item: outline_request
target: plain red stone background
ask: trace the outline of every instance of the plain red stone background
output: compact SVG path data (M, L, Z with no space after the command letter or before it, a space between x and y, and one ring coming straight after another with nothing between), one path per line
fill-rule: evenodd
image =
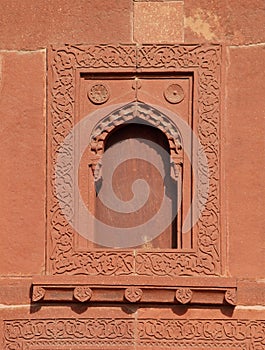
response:
M106 43L157 42L185 42L189 43L214 42L223 44L222 84L223 88L221 118L221 142L222 232L227 239L224 244L228 269L227 275L244 279L256 279L260 282L265 280L264 210L265 204L265 121L265 78L264 73L265 51L265 2L261 0L221 2L217 0L151 1L111 0L76 1L2 0L0 6L0 102L1 136L0 154L1 160L0 186L1 192L1 206L0 275L5 276L28 276L45 273L45 258L46 138L46 49L49 44L80 43ZM159 5L163 6L163 23L153 24L152 20L159 21ZM161 30L165 32L161 40Z

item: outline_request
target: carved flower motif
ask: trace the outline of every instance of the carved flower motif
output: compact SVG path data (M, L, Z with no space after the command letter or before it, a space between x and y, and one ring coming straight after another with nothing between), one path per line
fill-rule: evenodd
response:
M125 290L125 296L126 300L130 301L131 302L137 302L141 300L143 293L143 292L140 288L134 287L130 287Z
M92 296L92 290L87 286L79 286L74 289L74 295L75 299L79 300L80 302L84 302L90 300Z
M72 83L73 79L70 73L69 72L65 72L67 73L62 74L60 78L61 83L66 86L70 85Z
M203 234L203 235L199 237L199 240L202 246L207 247L208 247L212 245L212 241L210 237L205 234Z
M191 301L193 292L188 288L180 288L176 290L176 297L177 301L178 301L182 304L186 304Z
M225 298L226 302L230 304L231 305L236 305L237 301L237 298L236 289L228 289L225 294Z
M35 302L39 301L44 298L45 294L45 289L39 286L34 286L33 288L32 297L32 301Z

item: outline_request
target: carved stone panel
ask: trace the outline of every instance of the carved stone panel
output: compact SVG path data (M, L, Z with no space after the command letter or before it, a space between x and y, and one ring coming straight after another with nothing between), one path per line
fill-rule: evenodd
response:
M263 350L265 345L265 322L261 320L255 320L233 319L229 320L221 319L193 319L187 320L179 319L162 319L156 320L147 318L136 320L132 320L124 318L115 319L107 318L58 318L54 319L46 318L44 319L20 319L4 321L4 350L22 349L27 350L44 350L69 349L73 350L86 349L92 350L97 349L111 349L115 348L127 350L136 349L149 349L154 348L158 350L166 348L171 349L204 349L218 350L222 349Z
M61 274L76 275L82 274L91 275L113 275L172 276L221 275L223 270L221 246L219 190L219 131L220 109L220 73L221 49L219 45L145 45L137 47L133 45L67 45L58 48L52 47L49 52L49 109L48 130L49 158L48 171L48 190L47 273L55 275ZM73 183L74 172L73 167L73 141L70 132L77 123L83 120L86 115L104 108L106 112L102 115L100 122L94 124L90 146L95 157L91 164L92 172L98 171L97 165L103 150L102 142L120 116L125 116L126 105L136 109L139 117L146 104L150 106L158 105L154 112L161 129L167 136L176 165L182 156L178 136L172 134L172 129L162 124L167 110L172 114L179 113L193 129L201 144L208 163L209 195L192 236L192 242L184 249L164 249L159 251L139 249L135 252L131 249L92 249L80 235L73 229L71 219L77 214L71 211L74 206ZM198 188L205 187L205 173L199 153L198 158L199 165ZM160 95L156 95L156 87L152 96L148 92L153 84L165 84ZM69 152L63 153L62 145L67 139ZM58 170L58 156L63 159ZM117 85L118 76L121 86L113 89ZM110 107L116 103L116 109Z

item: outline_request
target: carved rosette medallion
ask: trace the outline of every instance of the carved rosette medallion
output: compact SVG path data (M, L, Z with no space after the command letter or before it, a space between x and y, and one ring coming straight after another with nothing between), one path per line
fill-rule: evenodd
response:
M236 289L228 289L225 293L225 299L228 304L235 306L237 303L237 294Z
M182 304L186 304L190 302L192 298L193 293L192 293L191 289L187 288L180 288L176 290L176 300Z
M45 295L45 289L39 286L35 286L33 287L32 296L32 301L35 302L39 301L43 299Z
M109 98L110 95L109 90L106 85L102 84L93 84L95 85L91 86L88 92L88 97L91 102L95 104L102 104L106 102Z
M125 290L125 299L128 301L133 303L138 302L141 300L143 293L142 289L135 287L130 287Z
M184 98L184 91L182 87L178 84L171 84L165 89L164 94L165 99L170 103L175 104L180 103Z
M73 294L75 299L81 302L85 302L90 300L92 296L92 291L89 287L85 286L79 286L74 289L74 294Z

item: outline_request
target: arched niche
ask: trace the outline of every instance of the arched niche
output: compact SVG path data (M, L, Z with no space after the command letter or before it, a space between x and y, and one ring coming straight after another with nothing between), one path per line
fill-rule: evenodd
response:
M95 125L90 136L90 151L91 157L89 164L92 171L90 175L90 193L92 193L92 182L96 183L98 194L101 180L105 178L104 173L104 165L101 163L104 152L112 146L119 143L122 151L122 142L129 142L131 147L140 139L144 139L161 147L167 152L168 156L163 158L162 155L156 154L157 159L152 159L155 153L150 150L150 163L161 160L164 164L165 176L168 181L174 182L175 191L170 194L168 183L162 179L162 184L153 167L138 160L132 167L129 162L123 169L118 176L121 183L117 184L118 192L124 195L123 200L130 200L130 186L138 178L143 178L147 177L154 189L151 193L148 199L149 207L145 204L137 213L123 214L117 213L110 209L105 207L101 200L97 197L97 193L91 200L93 204L95 217L109 226L125 227L141 225L144 221L148 220L159 210L161 193L166 191L168 196L172 196L172 203L177 201L182 192L181 185L178 179L182 177L183 151L181 146L182 142L180 133L172 121L165 115L156 109L143 103L137 102L132 102L112 112ZM181 244L181 215L178 216L174 205L172 204L171 211L174 218L168 227L157 237L152 241L137 248L180 248ZM97 234L97 229L95 226L95 234Z
M148 125L158 129L166 136L169 144L169 153L173 163L172 165L175 169L175 175L177 175L180 165L183 164L183 157L182 140L181 135L178 129L171 119L157 109L147 104L140 102L132 102L112 112L95 125L90 135L90 149L92 156L90 165L93 171L94 172L104 151L104 146L107 139L114 129L116 129L123 125L130 123ZM94 177L98 178L100 175L96 172Z

